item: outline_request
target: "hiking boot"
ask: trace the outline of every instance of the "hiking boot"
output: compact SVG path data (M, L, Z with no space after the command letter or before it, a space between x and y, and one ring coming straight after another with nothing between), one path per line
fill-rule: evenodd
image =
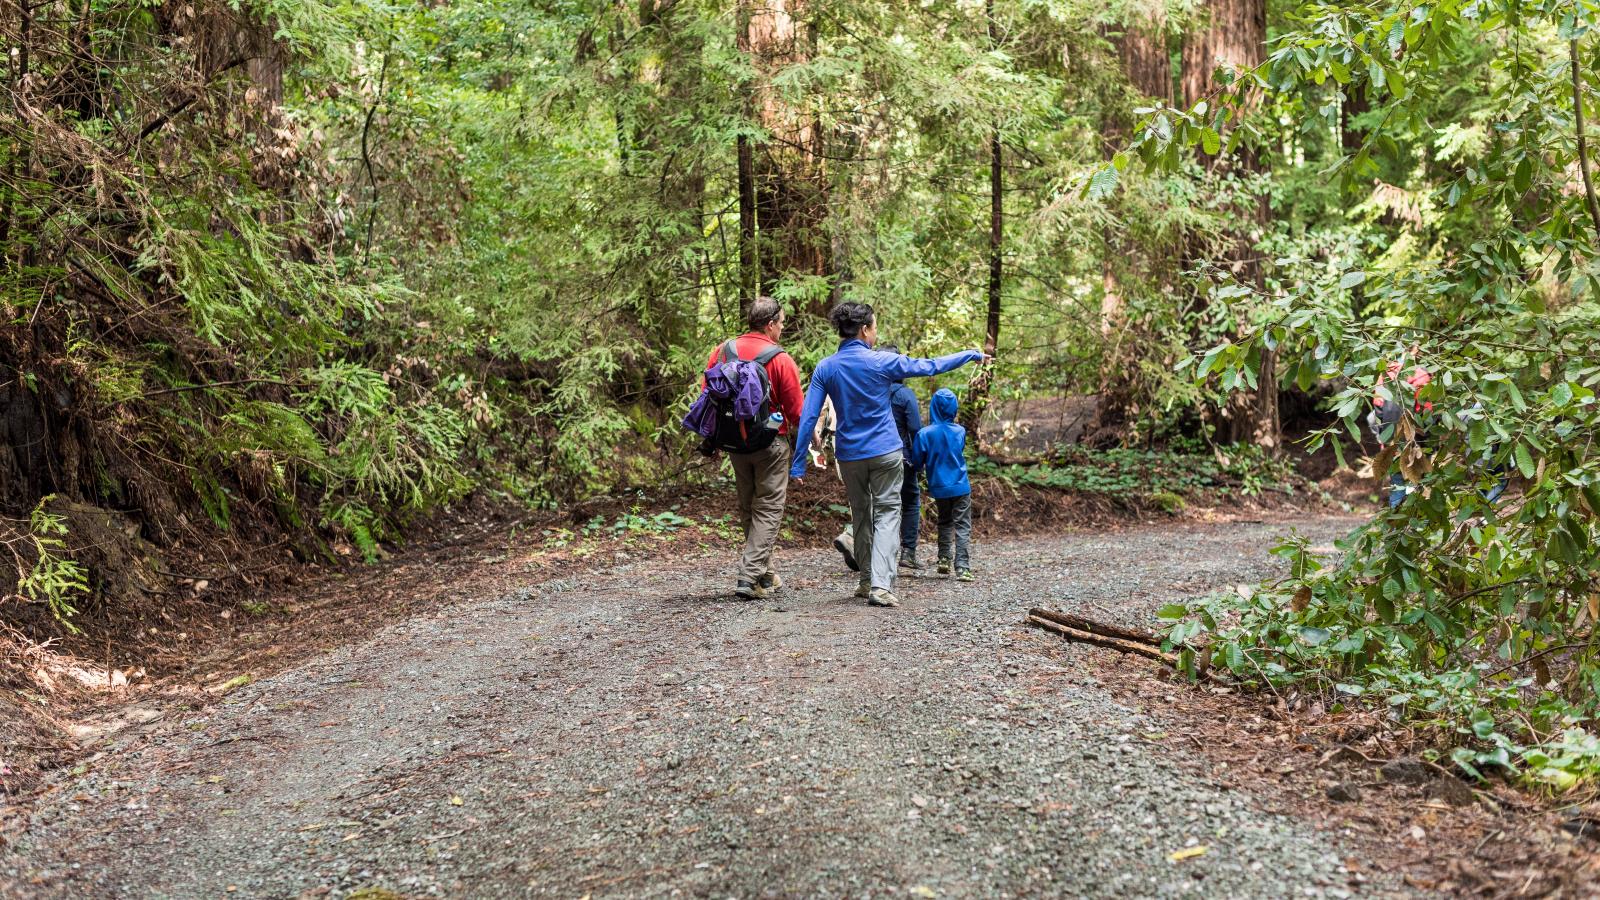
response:
M842 555L844 563L849 570L853 572L859 572L860 570L857 562L854 557L852 548L841 538L836 537L833 542L833 547Z
M757 581L757 585L769 593L775 592L782 587L782 582L780 577L774 572L769 571L765 574Z
M734 594L736 599L747 601L766 599L769 595L768 591L760 585L741 580L737 584Z
M885 589L879 588L874 588L870 590L867 600L869 605L881 607L899 607L899 600L893 593Z
M963 582L971 582L975 580L974 572L969 568L964 568L957 571L957 580Z
M869 582L864 581L859 583L854 595L855 598L866 599L870 597L872 589Z
M898 566L914 570L921 570L926 567L917 560L915 548L902 548Z
M952 565L951 559L947 557L941 557L937 559L936 568L936 572L941 575L948 575L951 573Z

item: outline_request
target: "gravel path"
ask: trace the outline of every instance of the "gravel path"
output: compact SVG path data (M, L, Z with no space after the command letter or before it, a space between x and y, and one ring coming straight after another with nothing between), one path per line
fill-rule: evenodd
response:
M585 580L546 583L397 624L358 644L236 691L214 709L168 719L51 796L19 841L0 850L0 894L7 896L361 896L722 896L1348 896L1340 846L1310 823L1264 811L1256 798L1206 781L1180 759L1193 745L1165 742L1149 712L1118 704L1091 674L1090 653L1017 625L1026 606L1036 604L1142 621L1163 601L1270 572L1266 548L1293 523L1320 541L1348 529L1349 520L1183 526L978 544L978 583L902 579L903 609L877 610L846 598L853 585L829 550L786 550L779 561L789 584L778 602L742 604L714 596L729 583L725 554L627 562ZM1174 863L1173 852L1203 845L1206 853Z

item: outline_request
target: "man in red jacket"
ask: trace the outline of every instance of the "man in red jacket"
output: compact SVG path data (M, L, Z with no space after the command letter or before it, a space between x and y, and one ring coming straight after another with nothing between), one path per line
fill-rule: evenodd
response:
M751 453L728 453L736 481L741 526L745 537L735 594L740 600L765 599L782 584L770 565L773 549L781 524L792 452L792 433L800 418L803 401L798 368L787 352L780 352L765 364L771 388L771 409L784 415L778 438L768 448ZM776 345L783 332L785 315L777 301L769 297L757 297L746 314L748 331L735 340L739 358L752 361L766 348ZM719 344L708 359L707 368L719 363L723 345Z

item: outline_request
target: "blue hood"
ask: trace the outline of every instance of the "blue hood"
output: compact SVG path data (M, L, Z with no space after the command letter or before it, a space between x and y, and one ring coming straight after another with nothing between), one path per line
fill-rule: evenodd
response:
M932 423L949 423L954 421L958 410L958 400L955 394L948 388L942 388L933 395L930 405L930 415Z

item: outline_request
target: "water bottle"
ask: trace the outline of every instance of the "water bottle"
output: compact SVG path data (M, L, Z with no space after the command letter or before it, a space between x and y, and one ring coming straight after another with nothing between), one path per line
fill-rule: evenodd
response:
M773 411L766 420L765 424L768 429L776 431L781 429L784 422L784 417L780 411Z

